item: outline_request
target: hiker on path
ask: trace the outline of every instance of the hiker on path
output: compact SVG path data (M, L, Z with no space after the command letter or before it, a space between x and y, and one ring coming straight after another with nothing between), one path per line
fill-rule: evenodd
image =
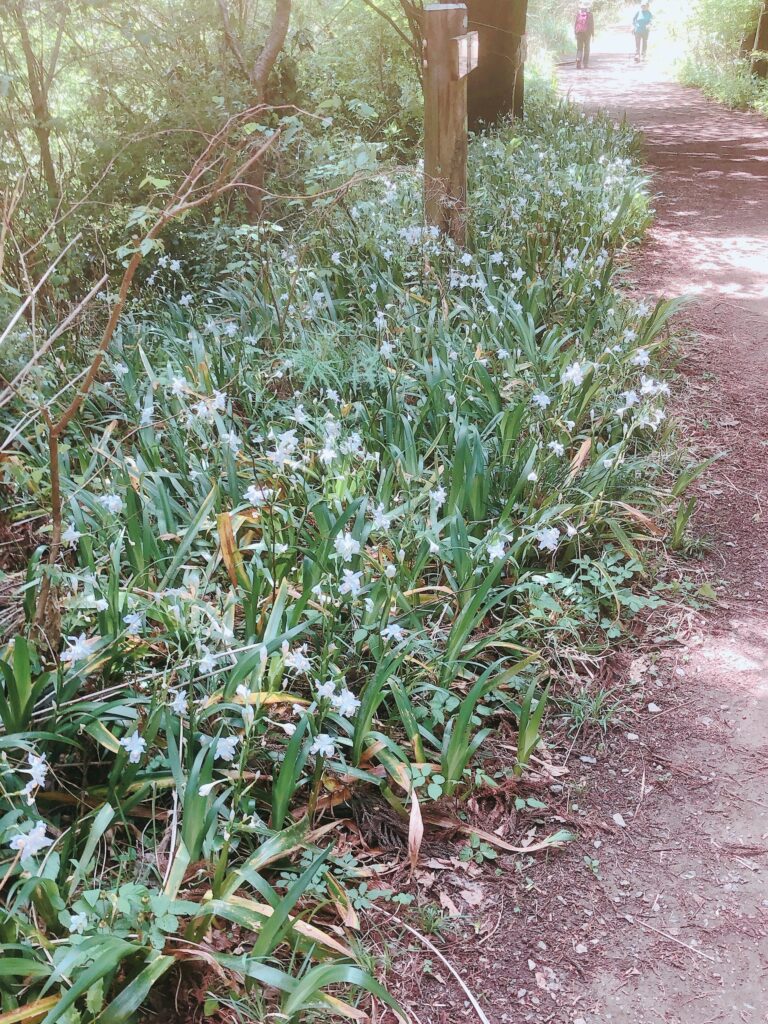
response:
M574 28L577 45L577 58L576 65L577 69L588 68L591 49L591 42L595 32L595 26L591 0L583 0L576 16Z
M647 58L647 54L649 35L653 17L648 0L644 0L636 12L633 19L633 29L635 37L636 52L635 53L635 62L639 62Z

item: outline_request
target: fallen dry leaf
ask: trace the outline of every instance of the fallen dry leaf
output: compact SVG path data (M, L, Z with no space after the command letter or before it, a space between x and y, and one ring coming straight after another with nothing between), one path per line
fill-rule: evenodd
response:
M483 889L479 886L472 886L474 887L462 889L459 894L463 900L471 906L476 907L480 906L484 902L485 898Z
M434 858L431 858L423 863L423 867L433 870L446 870L452 867L452 863L450 860L446 860Z
M461 913L449 895L443 891L439 895L439 904L447 911L449 918L456 918L461 917Z
M411 794L412 798L410 815L408 845L408 854L409 860L412 870L416 867L424 833L424 827L418 797L414 788Z
M423 818L428 824L469 835L474 834L491 845L508 852L517 853L532 853L550 847L558 847L567 841L565 835L561 838L559 833L538 842L533 842L535 835L535 829L531 829L528 834L530 842L522 847L515 846L501 839L494 834L444 815L428 814Z
M592 438L588 437L582 444L579 450L572 460L570 465L570 469L567 480L569 484L577 477L581 468L588 457L592 446Z
M616 501L616 506L624 510L629 517L641 525L652 535L658 537L664 535L666 531L655 523L652 519L640 510L621 501Z

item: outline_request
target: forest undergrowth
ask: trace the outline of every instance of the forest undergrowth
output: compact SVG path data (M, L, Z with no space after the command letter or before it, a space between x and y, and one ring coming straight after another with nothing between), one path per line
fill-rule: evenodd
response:
M622 640L637 615L664 602L669 588L654 571L666 535L685 531L687 485L664 413L669 387L661 373L673 304L637 304L617 288L616 256L641 238L650 218L649 185L636 163L630 130L538 96L524 121L472 142L470 243L464 252L423 226L419 168L401 165L315 203L305 217L233 228L220 221L201 229L178 259L158 241L146 249L144 283L128 305L88 397L60 440L57 466L63 490L63 557L46 566L52 474L45 419L69 401L96 342L87 331L47 356L3 409L2 485L9 522L33 524L38 546L2 583L15 597L3 614L0 703L0 883L6 913L0 926L0 1021L119 1024L179 993L250 1019L302 1020L311 1007L357 1020L372 1000L391 1001L355 935L371 901L397 903L398 895L359 840L349 806L374 794L407 823L404 863L416 864L428 811L453 817L472 790L520 778L536 750L549 695L578 671L580 658ZM517 734L515 763L494 779L482 767L490 735L509 722ZM45 578L56 606L43 631L30 628ZM23 334L17 331L2 371L8 378L23 361ZM558 845L569 835L532 829L524 844Z
M766 18L761 0L698 0L690 8L681 26L685 36L685 56L680 67L680 79L685 84L701 88L705 95L730 107L744 109L751 108L768 115L768 55L765 51L765 29L759 30L760 17ZM670 12L672 26L675 20L674 12Z

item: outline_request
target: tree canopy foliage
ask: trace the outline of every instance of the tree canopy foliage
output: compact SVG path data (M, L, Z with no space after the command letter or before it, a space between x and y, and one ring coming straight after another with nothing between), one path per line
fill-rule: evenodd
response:
M159 181L173 181L184 174L201 148L201 138L212 134L226 119L259 101L292 112L311 111L289 160L279 161L279 176L283 192L309 193L329 176L329 160L338 159L339 177L379 154L393 154L413 145L418 136L419 88L412 57L396 34L408 29L399 5L391 6L391 22L363 3L254 0L212 3L207 0L148 0L133 4L111 0L15 0L0 11L0 45L5 70L0 75L0 176L8 185L4 210L16 244L6 244L3 285L18 291L23 288L24 261L41 237L46 236L45 255L37 251L32 261L42 261L81 228L87 230L87 243L68 259L54 282L59 289L115 248L130 210L144 202ZM258 132L272 131L281 113L265 111ZM331 146L325 116L334 118L333 143L346 136L347 147Z

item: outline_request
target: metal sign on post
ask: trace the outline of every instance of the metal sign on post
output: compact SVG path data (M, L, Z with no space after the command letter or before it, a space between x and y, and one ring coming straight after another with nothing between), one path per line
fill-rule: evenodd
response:
M425 192L425 210L427 222L453 238L456 243L463 246L466 240L467 165L467 76L478 64L478 36L476 32L467 33L467 9L465 4L430 4L424 10Z
M479 34L476 30L457 37L454 41L456 52L456 62L455 66L457 79L463 78L478 67L479 61Z

